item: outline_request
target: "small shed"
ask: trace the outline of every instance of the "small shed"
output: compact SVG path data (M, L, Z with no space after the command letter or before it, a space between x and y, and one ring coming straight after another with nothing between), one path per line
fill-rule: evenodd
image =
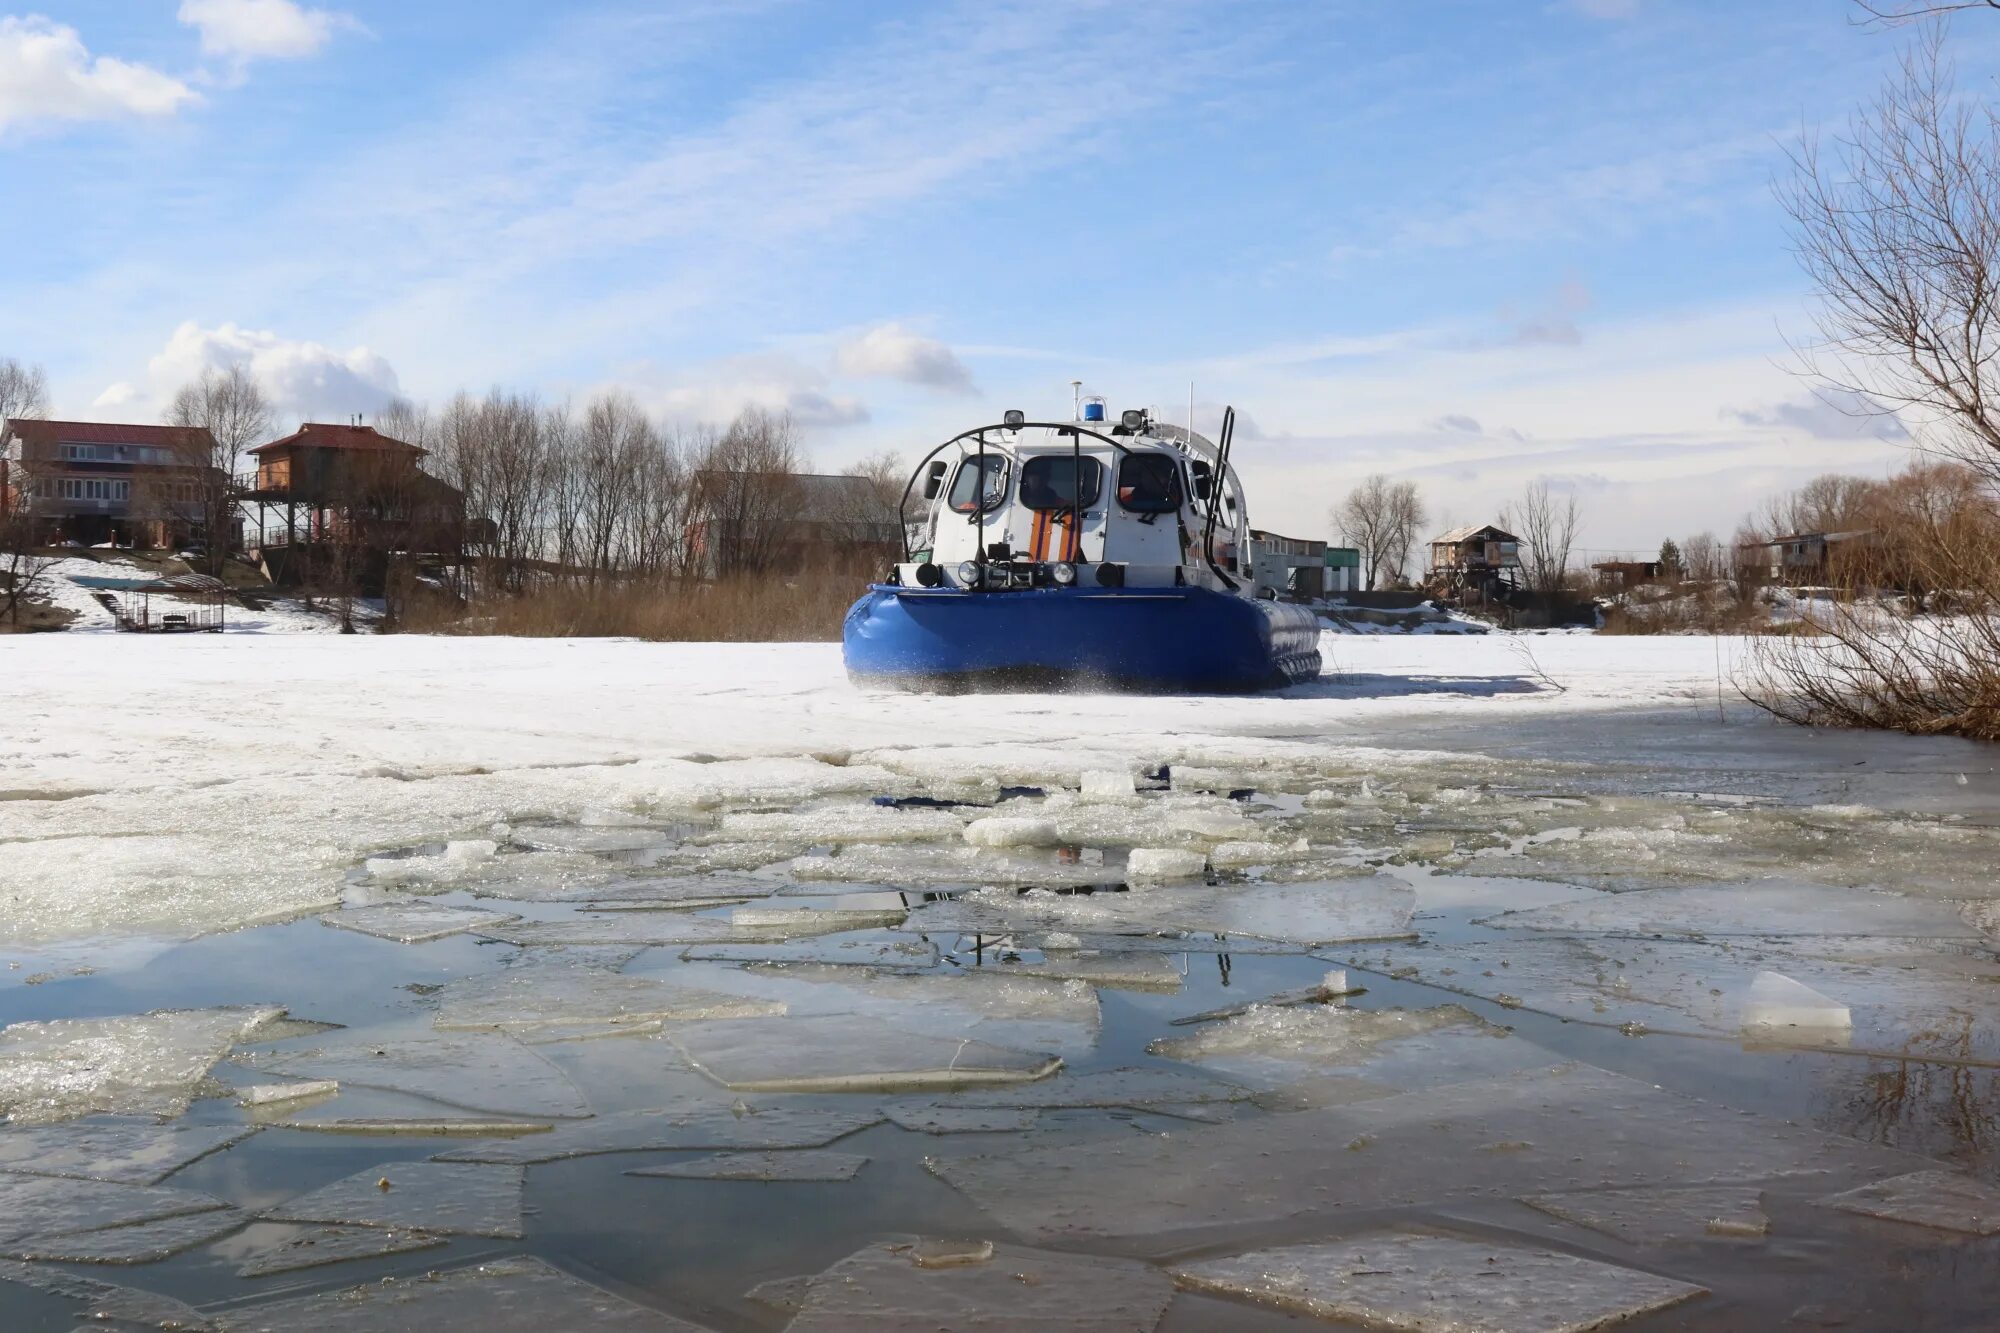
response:
M1258 585L1270 588L1282 596L1297 600L1314 600L1324 595L1324 577L1327 543L1321 540L1293 538L1266 531L1252 529L1251 534L1252 577Z
M1519 538L1494 524L1475 524L1453 529L1430 542L1430 568L1426 584L1447 596L1475 595L1486 598L1498 597L1518 586L1520 565Z
M1597 576L1600 588L1609 592L1618 592L1660 580L1663 575L1663 566L1659 560L1647 561L1607 561L1594 563L1591 568Z
M191 573L168 576L125 589L118 615L119 629L126 632L160 633L224 632L229 589L221 580L205 575Z

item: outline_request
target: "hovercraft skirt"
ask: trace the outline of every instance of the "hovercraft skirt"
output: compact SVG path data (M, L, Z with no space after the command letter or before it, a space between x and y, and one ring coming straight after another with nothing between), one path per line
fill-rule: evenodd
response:
M915 690L1040 689L1103 689L1175 693L1238 693L1277 688L1319 676L1318 618L1306 608L1195 588L1054 589L987 592L876 585L848 611L842 642L847 671L858 684Z

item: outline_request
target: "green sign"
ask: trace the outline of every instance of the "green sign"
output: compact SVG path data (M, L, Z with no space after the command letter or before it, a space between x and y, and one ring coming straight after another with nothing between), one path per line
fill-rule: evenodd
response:
M1354 548L1327 547L1324 556L1324 565L1328 568L1343 568L1358 569L1360 565L1360 552Z

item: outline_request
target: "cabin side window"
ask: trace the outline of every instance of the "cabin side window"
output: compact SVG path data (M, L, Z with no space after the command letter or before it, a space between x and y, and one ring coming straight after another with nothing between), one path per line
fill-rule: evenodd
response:
M1062 510L1092 507L1101 496L1103 465L1094 458L1071 455L1050 455L1033 458L1022 464L1021 501L1026 507L1036 510Z
M956 512L968 515L996 508L1005 499L1009 470L1008 459L995 453L969 457L962 461L953 482L950 494L950 506ZM983 487L981 483L982 465L984 474Z
M1172 456L1165 454L1145 454L1133 453L1122 458L1118 468L1117 496L1120 506L1128 511L1144 513L1176 512L1182 505L1183 500L1179 467Z

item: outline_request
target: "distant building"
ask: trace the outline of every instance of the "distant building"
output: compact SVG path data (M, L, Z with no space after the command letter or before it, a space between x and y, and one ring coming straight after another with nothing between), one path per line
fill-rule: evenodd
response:
M1591 567L1601 589L1607 592L1620 592L1659 580L1663 574L1663 566L1659 560L1647 561L1607 561L1594 563Z
M238 481L238 500L253 515L245 544L280 581L311 581L334 558L363 567L363 582L374 582L389 553L461 557L478 526L468 522L464 493L421 470L425 451L364 425L305 423L292 434L250 450L257 470Z
M1292 538L1253 528L1250 534L1251 573L1256 584L1275 590L1281 598L1303 601L1319 599L1327 593L1326 583L1328 543L1322 540Z
M887 496L867 477L840 475L713 471L697 472L689 525L685 536L691 570L701 577L838 569L843 572L877 566L888 559L900 558L904 532L895 497Z
M1491 524L1476 524L1453 529L1430 542L1430 568L1426 583L1454 595L1473 594L1484 597L1497 597L1518 587L1520 566L1519 537Z
M1789 533L1760 543L1747 543L1737 549L1743 561L1773 583L1792 585L1823 585L1856 572L1868 561L1874 549L1875 534L1867 529L1842 532Z
M51 544L175 547L212 536L205 531L206 497L217 496L227 480L213 464L216 442L204 428L14 419L0 425L0 515L24 514L32 520L40 539ZM232 534L215 534L219 540L234 541Z

